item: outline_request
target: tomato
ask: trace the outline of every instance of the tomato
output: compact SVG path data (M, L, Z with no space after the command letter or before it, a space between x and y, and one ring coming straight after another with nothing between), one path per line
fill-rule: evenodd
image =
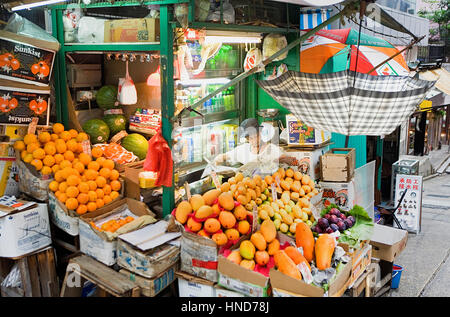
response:
M44 100L42 100L38 102L37 105L38 114L41 114L47 110L47 106L48 106L46 101Z
M9 102L9 107L12 109L14 109L18 106L18 102L16 98L12 98Z
M47 64L46 66L45 62L40 68L40 73L44 76L42 77L47 77L49 74L50 70L48 66Z
M4 112L8 112L10 110L9 107L9 103L8 99L2 98L0 98L0 111Z
M37 64L33 64L31 67L31 71L35 76L40 70L40 66Z
M10 61L9 57L5 54L1 55L0 56L0 67L6 66L10 66Z
M13 70L16 70L20 68L20 62L16 59L12 59L11 62L11 64L10 64Z
M38 105L36 100L32 100L31 102L30 100L29 107L32 111L36 112L37 108Z

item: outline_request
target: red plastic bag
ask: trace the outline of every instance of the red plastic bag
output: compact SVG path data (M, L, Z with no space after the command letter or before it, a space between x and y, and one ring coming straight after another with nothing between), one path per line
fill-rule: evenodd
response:
M166 141L163 137L160 128L156 134L150 139L148 143L149 145L147 155L143 167L145 171L151 171L157 173L157 178L154 186L163 186L170 187L172 186L173 168L173 162L172 157L171 150Z

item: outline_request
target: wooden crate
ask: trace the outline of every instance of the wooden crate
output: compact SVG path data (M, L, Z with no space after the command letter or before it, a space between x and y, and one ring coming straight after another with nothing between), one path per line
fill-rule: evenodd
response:
M320 172L322 181L333 182L348 182L352 179L354 175L356 158L356 153L354 148L334 148L320 157ZM335 153L337 152L347 152L345 153Z
M86 255L82 255L71 259L67 268L66 273L61 289L60 297L81 297L84 282L89 281L94 284L99 288L98 297L107 297L111 296L120 297L140 297L140 289L138 285L122 274Z
M2 297L59 297L59 281L56 273L56 269L54 249L51 247L46 247L45 249L17 258L10 259L2 258L0 260L0 276L1 282L7 276L14 264L17 264L19 268L22 287L18 288L1 287L1 293Z

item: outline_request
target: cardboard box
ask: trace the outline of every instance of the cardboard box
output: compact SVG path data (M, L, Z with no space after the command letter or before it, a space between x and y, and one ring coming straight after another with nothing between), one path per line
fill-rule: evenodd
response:
M397 256L401 253L406 246L408 237L408 232L405 230L377 224L374 224L374 231L370 243L372 246L372 257L376 258L390 262L393 262Z
M286 126L288 130L288 146L315 146L323 144L329 142L331 138L331 132L318 130L308 126L299 120L295 116L291 115L286 115Z
M55 56L60 47L59 42L51 42L17 34L11 32L0 30L0 45L3 54L10 54L15 61L6 67L0 67L0 78L34 85L45 86L49 85L51 79Z
M111 216L122 213L126 213L127 208L136 217L146 215L155 216L144 203L131 199L125 198L127 199L117 200L91 213L80 216L79 225L80 249L81 252L88 255L109 266L115 264L117 260L117 239L109 241L104 233L93 229L90 224L91 221L95 222Z
M47 246L51 245L51 238L50 225L48 216L47 205L34 203L21 200L16 200L21 204L14 207L7 207L3 201L6 196L0 198L0 257L15 258L35 251Z
M214 282L196 277L183 272L176 272L176 276L178 279L179 297L215 297L215 293Z
M215 297L246 297L245 295L238 292L233 291L226 289L223 288L217 285L215 287Z
M49 192L48 187L53 178L43 177L31 164L25 163L19 159L16 159L17 164L18 168L19 188L20 192L24 193L36 200L43 202L48 201L48 194Z
M291 157L295 159L294 162L296 167L298 165L298 170L305 174L309 175L314 181L320 180L320 157L324 154L329 150L329 144L321 148L313 150L304 150L296 148L282 147L287 157Z
M180 255L180 248L166 243L147 251L142 251L119 238L117 246L117 263L119 266L124 268L143 277L152 279L165 271L179 261Z
M16 157L10 158L0 158L0 197L5 195L10 196L16 196L16 197L20 194L19 187L19 182L18 175L19 171L18 166L16 162Z
M322 196L322 204L326 207L330 204L335 204L343 210L348 211L354 207L356 195L355 190L355 185L353 179L349 182L319 182L319 185L323 191Z
M350 280L350 286L353 284L370 264L371 263L372 247L368 242L363 242L360 248L356 249L350 249L348 245L346 244L339 243L339 246L343 247L346 252L351 258L352 268Z
M51 91L49 87L42 87L4 80L0 78L0 96L7 96L7 98L2 98L0 117L0 124L23 125L28 126L32 121L33 117L39 117L38 126L49 126L50 108L50 97ZM34 107L35 110L30 109Z
M298 280L286 275L275 269L270 269L270 282L273 289L277 289L277 296L280 296L280 290L283 296L314 297L324 297L325 292L322 288L314 285L305 283L303 280ZM351 276L352 264L350 261L344 267L333 282L329 286L328 293L328 297L337 296L348 283Z
M129 277L130 280L136 282L139 286L141 295L149 297L154 297L170 285L175 279L175 273L178 269L179 263L176 263L155 277L153 278L144 278L122 268L119 272L124 275Z
M79 236L79 216L73 214L73 211L68 213L66 206L59 201L56 197L53 192L49 191L49 197L48 202L50 218L53 224L65 232L72 236Z
M105 21L104 34L104 39L105 43L114 42L158 42L160 38L160 23L159 19L147 18L143 18L139 19L125 19Z
M218 285L251 297L267 297L271 295L271 291L270 287L269 278L257 272L245 268L229 260L222 256L219 256L218 267L219 278L218 279Z
M356 153L354 148L333 148L328 152L321 156L320 163L320 169L321 175L320 179L323 181L336 182L349 182L353 178L355 170ZM344 153L336 153L338 152L346 152Z

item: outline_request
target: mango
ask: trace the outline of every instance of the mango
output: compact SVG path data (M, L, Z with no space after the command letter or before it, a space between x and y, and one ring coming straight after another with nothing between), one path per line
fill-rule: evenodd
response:
M201 206L205 205L205 202L202 195L198 194L194 194L196 195L191 196L191 198L189 201L191 205L194 212L198 210Z
M237 172L235 176L236 182L241 182L244 178L243 174L241 172Z
M236 229L233 228L225 230L225 235L227 236L228 240L233 241L238 240L240 236L239 231Z
M217 217L218 216L220 212L220 208L218 202L216 205L215 203L212 207L213 213L212 215L215 217Z
M284 223L283 222L280 226L280 231L283 233L287 233L289 229L289 228L288 224Z
M210 234L203 229L202 229L196 233L199 234L197 235L203 236L207 238L210 238Z
M285 205L289 203L290 199L290 193L289 191L285 191L285 193L284 191L281 197L281 200Z
M248 221L244 220L238 222L238 228L237 228L240 234L244 235L248 233L250 229L250 225Z
M257 249L261 251L265 250L267 246L267 243L263 235L259 232L256 232L252 234L250 240Z
M274 255L280 248L280 243L278 239L274 239L271 243L269 243L267 251L269 255Z
M270 219L270 218L266 210L262 209L261 209L258 214L259 218L263 220Z
M294 175L294 170L290 168L288 168L285 173L286 175L286 177L292 178Z
M227 229L232 228L234 227L236 223L236 219L234 215L231 212L227 211L221 211L219 215L219 220L222 226Z
M293 178L298 181L301 181L302 177L303 176L301 172L297 171L295 171L294 174Z
M197 222L191 217L190 217L187 222L187 225L188 229L194 232L198 232L202 227L202 223Z
M289 182L285 181L287 180L282 180L280 183L280 185L283 189L287 191L290 190L290 186Z
M253 178L254 182L255 180L256 186L261 187L262 181L262 177L259 175L254 175Z
M245 240L241 242L239 251L241 256L245 259L250 260L252 260L254 257L256 251L255 247L252 242L248 240Z
M234 202L232 194L228 192L224 192L219 195L218 198L219 205L223 208L227 210L233 210L234 208Z
M221 192L228 192L230 189L231 184L227 182L223 183L220 187Z
M261 251L257 251L255 254L255 261L258 265L263 266L267 265L269 261L270 257L267 251L263 250Z
M240 262L240 266L241 266L250 270L254 270L255 266L255 261L253 260L248 260L244 259Z
M228 255L227 259L239 265L242 260L242 258L239 251L238 250L234 250Z
M218 189L212 189L203 194L203 196L202 196L204 200L205 204L211 206L218 197L220 195L221 191Z
M272 220L268 219L262 222L260 229L260 231L264 237L264 238L266 241L268 243L272 242L276 237L277 231L275 225Z
M281 224L281 220L279 219L275 219L274 222L274 224L277 230L278 230Z
M192 208L191 204L187 201L183 201L179 203L175 212L175 216L176 220L180 222L181 224L185 224L188 218L188 215L192 212Z
M225 245L228 241L228 239L225 234L226 233L221 232L220 233L216 233L211 236L212 240L219 246Z
M201 206L195 213L195 217L198 219L203 219L208 217L213 214L213 208L207 205L203 205L205 206Z
M236 219L239 220L245 220L247 217L247 210L241 205L239 205L234 208L233 213Z
M301 181L302 185L307 185L311 180L311 178L307 175L303 175Z
M221 226L220 222L215 218L208 218L204 223L204 230L209 233L215 233L220 230Z
M236 199L240 204L245 205L246 205L249 201L246 196L247 195L238 195L236 198ZM226 207L225 209L227 209Z

